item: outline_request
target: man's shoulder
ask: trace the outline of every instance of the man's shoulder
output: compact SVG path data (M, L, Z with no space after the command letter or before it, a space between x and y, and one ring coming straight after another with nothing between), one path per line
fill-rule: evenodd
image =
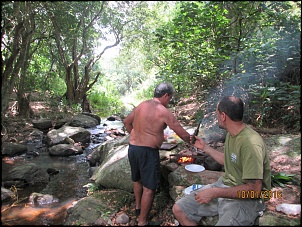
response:
M262 138L262 136L252 127L248 125L245 127L248 129L248 133L252 134L256 136L258 136Z

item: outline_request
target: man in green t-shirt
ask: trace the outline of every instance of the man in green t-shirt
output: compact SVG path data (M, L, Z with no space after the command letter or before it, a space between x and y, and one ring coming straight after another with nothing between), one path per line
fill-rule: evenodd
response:
M225 143L224 153L218 151L207 145L203 139L196 137L195 147L202 150L224 166L225 172L216 182L205 186L178 200L174 205L172 210L179 223L184 226L196 226L202 217L219 215L219 222L215 225L253 225L261 212L265 210L264 198L265 200L271 192L271 175L269 158L265 143L260 135L250 127L243 123L244 104L240 98L233 96L226 96L217 105L216 113L219 127L227 131Z

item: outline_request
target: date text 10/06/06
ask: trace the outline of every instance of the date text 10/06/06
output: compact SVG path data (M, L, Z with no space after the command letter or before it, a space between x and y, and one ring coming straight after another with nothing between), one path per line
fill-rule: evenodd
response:
M271 190L263 190L259 192L258 190L239 190L238 192L237 190L238 196L238 198L243 199L255 199L262 198L264 199L279 198L277 199L282 198L282 191L278 190L273 191Z

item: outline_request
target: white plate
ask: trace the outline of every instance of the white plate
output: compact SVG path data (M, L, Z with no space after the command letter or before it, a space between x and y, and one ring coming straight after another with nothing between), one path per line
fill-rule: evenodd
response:
M195 164L188 164L190 165L186 165L185 168L187 170L193 172L201 172L205 170L205 168L203 166Z
M190 194L193 190L196 190L204 186L205 185L195 184L193 185L192 185L184 189L184 194ZM194 186L194 189L193 188Z

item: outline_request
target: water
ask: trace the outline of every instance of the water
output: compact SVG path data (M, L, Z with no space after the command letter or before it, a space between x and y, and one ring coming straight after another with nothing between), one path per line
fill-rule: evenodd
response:
M57 157L49 155L45 145L42 142L42 138L37 138L28 142L27 146L30 151L35 150L40 154L36 156L23 155L15 157L7 157L2 159L2 181L6 181L6 174L16 166L29 162L34 163L44 169L53 168L60 171L58 174L50 176L50 180L48 184L44 184L32 186L17 190L18 202L12 205L12 201L3 202L1 209L1 219L2 225L62 225L66 216L66 210L71 206L73 202L87 196L87 188L82 187L90 182L88 170L90 165L86 162L86 157L92 152L94 148L100 145L106 141L106 136L108 136L105 132L106 129L120 129L124 126L121 121L102 121L101 125L94 128L88 129L91 133L91 141L95 141L87 146L81 155L65 157ZM44 194L50 194L59 199L59 202L54 204L41 206L31 205L28 199L32 192L38 192ZM108 126L103 126L105 124Z

